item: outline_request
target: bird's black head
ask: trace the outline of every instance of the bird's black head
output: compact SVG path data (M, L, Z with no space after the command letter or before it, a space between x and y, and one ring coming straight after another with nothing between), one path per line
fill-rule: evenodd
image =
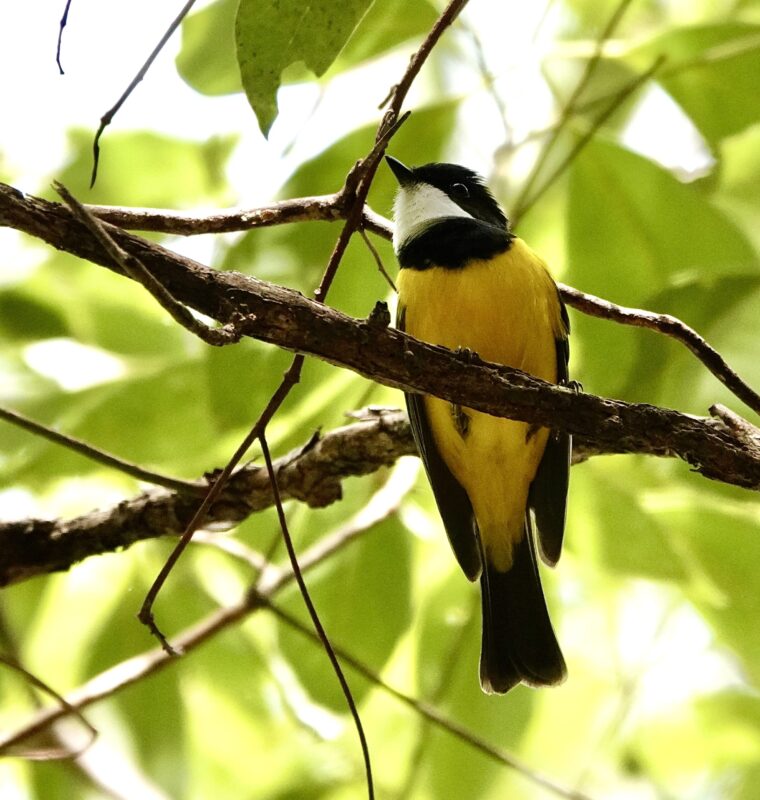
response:
M507 218L480 176L472 170L458 165L443 163L433 163L411 169L396 159L386 158L399 183L399 188L394 205L394 248L401 266L422 269L437 266L458 269L475 260L488 259L509 248L514 238L509 231Z
M399 182L400 188L395 207L396 226L401 230L400 236L408 238L427 226L447 217L460 217L467 216L501 229L508 229L508 219L479 174L463 166L446 163L432 163L411 169L395 158L385 157Z

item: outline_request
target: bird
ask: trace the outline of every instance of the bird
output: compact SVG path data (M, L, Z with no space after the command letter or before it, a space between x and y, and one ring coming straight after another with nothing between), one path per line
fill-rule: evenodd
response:
M539 576L538 557L552 567L559 560L564 534L572 440L568 433L483 413L433 396L407 392L406 402L411 428L449 540L460 567L470 581L480 580L482 613L480 684L485 693L503 694L521 682L535 688L564 682L568 670L550 619ZM385 157L399 185L394 203L393 247L399 262L397 328L418 339L515 368L552 383L569 386L569 319L564 303L544 261L523 240L511 232L508 219L481 176L463 165L435 162L411 168L391 156Z

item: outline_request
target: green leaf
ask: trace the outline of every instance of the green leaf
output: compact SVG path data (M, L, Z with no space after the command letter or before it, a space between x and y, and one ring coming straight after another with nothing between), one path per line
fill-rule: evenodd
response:
M745 674L753 681L755 686L760 686L760 630L747 621L760 618L760 596L757 591L757 565L760 561L760 544L756 512L739 513L693 499L689 507L661 513L663 524L670 532L690 573L689 597L714 630L716 637L741 659Z
M427 0L417 0L413 3L403 0L374 0L334 64L337 69L363 62L383 53L410 39L423 36L429 32L438 17L437 9Z
M186 18L182 25L182 46L175 63L180 76L196 90L207 95L222 95L243 91L235 48L235 20L240 0L219 0Z
M757 268L757 256L744 234L724 213L713 206L697 186L680 183L672 174L645 158L612 143L597 139L588 145L572 166L569 186L567 240L568 282L580 289L620 304L665 312L671 309L650 306L654 295L694 277L716 280L720 276L748 273ZM620 396L635 359L631 339L641 333L576 313L573 317L575 337L574 362L582 361L581 380L596 393ZM641 395L625 396L630 400L647 399ZM650 344L657 337L648 336Z
M663 796L706 796L739 798L756 797L757 783L750 794L727 792L728 786L743 784L751 774L757 775L757 766L760 755L760 702L754 694L736 688L701 697L686 707L674 708L668 705L664 714L642 725L635 734L634 745L638 758L644 762L648 774L660 783ZM694 785L696 775L703 789L712 784L715 791L696 794L686 788Z
M232 199L225 175L226 162L235 143L234 136L212 137L202 144L147 132L125 133L110 133L101 141L101 159L97 181L93 190L88 189L92 165L92 131L74 130L69 133L69 148L74 154L68 165L56 177L71 191L78 194L88 203L145 206L164 208L186 208L202 203L222 204ZM58 195L49 189L42 195L59 201Z
M716 145L724 138L744 129L755 122L760 114L760 94L757 90L757 76L760 72L760 26L729 22L720 24L689 27L670 30L639 48L632 51L626 58L643 69L655 57L663 53L667 58L665 66L658 74L657 79L685 111L711 144Z
M713 201L730 214L752 240L757 251L760 252L760 228L757 224L758 213L760 213L760 193L757 188L760 183L760 124L756 124L741 133L726 139L721 143L719 164L720 168L717 179L708 183L709 188L714 190Z
M68 327L60 311L48 303L31 296L27 291L11 288L0 292L0 336L13 340L31 340L65 336L68 332Z
M371 0L345 0L339 5L329 0L314 0L306 4L299 0L240 0L235 29L238 62L244 88L264 134L268 133L277 115L276 94L282 80L282 71L291 64L303 62L318 78L328 69L369 7Z
M219 348L205 348L206 385L210 403L210 410L220 431L251 426L281 381L281 377L292 357L288 352L249 339L234 346Z
M214 96L244 91L235 50L235 20L240 0L218 0L202 10L190 15L182 24L182 46L176 60L177 71L187 83L201 93ZM373 58L412 38L423 36L429 31L437 17L437 10L426 0L419 0L411 5L405 0L374 0L329 71L332 74Z
M606 458L603 465L598 459L592 459L584 468L581 474L572 476L573 488L571 498L580 490L583 482L584 499L592 506L586 510L585 528L591 528L590 533L593 537L593 548L605 572L659 579L684 580L687 574L681 562L681 555L672 547L667 530L657 514L649 512L641 503L643 465L641 459Z

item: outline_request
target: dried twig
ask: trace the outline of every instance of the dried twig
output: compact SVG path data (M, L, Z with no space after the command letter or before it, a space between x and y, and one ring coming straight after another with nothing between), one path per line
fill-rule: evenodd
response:
M131 476L139 480L183 492L197 494L203 489L197 484L170 477L145 469L140 466L113 455L72 436L58 432L15 411L0 407L0 418L32 433L69 449L91 460Z
M151 53L115 104L101 117L100 124L93 140L93 167L91 176L90 187L94 186L97 176L100 154L100 139L107 126L111 124L112 120L121 107L145 76L153 62L194 4L196 0L187 0L180 12L170 24Z
M98 736L98 731L83 715L80 710L70 703L54 689L41 679L30 672L16 660L7 656L0 655L0 663L22 675L30 685L54 698L63 714L74 716L84 727L89 733L88 741L76 749L65 747L41 746L35 747L22 745L28 737L15 738L11 744L0 744L0 756L11 756L24 758L28 760L59 760L76 758L89 748Z
M234 343L240 340L240 334L232 322L218 329L208 327L192 315L190 311L173 297L164 284L157 280L139 259L119 246L106 227L60 183L56 181L53 186L67 204L76 218L89 230L103 248L128 276L145 287L176 322L208 344L218 346Z
M621 306L585 293L566 285L560 284L560 291L566 303L576 309L592 316L617 322L625 325L650 329L674 339L688 348L714 376L738 398L760 415L760 395L739 377L716 350L694 330L674 316Z
M64 29L68 22L68 16L72 0L66 0L65 7L59 23L59 30L56 49L56 63L58 67L60 76L64 74L61 60L62 40Z

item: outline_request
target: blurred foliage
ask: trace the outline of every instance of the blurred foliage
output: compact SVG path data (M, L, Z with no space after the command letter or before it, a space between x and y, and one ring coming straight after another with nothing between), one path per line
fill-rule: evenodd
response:
M595 798L754 800L760 775L759 503L755 495L695 477L683 463L639 457L597 458L573 469L566 554L544 583L571 673L564 687L539 693L521 686L505 697L487 697L478 688L479 613L477 591L456 570L424 479L368 529L307 574L315 602L332 639L396 686L537 771ZM552 261L561 280L615 302L677 315L707 338L752 386L760 386L757 327L760 304L760 4L754 0L673 0L631 4L574 108L539 181L568 154L618 92L662 53L667 57L654 82L625 101L519 224L519 231ZM209 349L175 326L142 289L115 275L24 239L24 267L0 280L0 403L144 466L191 479L223 463L265 405L291 356L251 340L229 348ZM324 653L315 643L261 610L165 669L89 709L106 760L152 784L157 797L345 800L363 796L363 774L355 731ZM315 15L292 51L281 44L296 33L272 2L216 0L184 21L177 70L194 89L209 96L248 90L265 131L277 113L277 86L309 82L323 93L358 71L381 70L388 89L433 21L438 4L393 1L312 4ZM4 590L0 618L3 647L14 641L24 664L63 692L155 644L133 616L172 543L150 542L78 565L67 574L32 580ZM545 798L553 793L432 724L348 669L372 750L379 796L395 800ZM233 166L241 148L234 134L176 139L148 130L108 133L108 166L87 198L91 202L178 208L225 205L238 195ZM716 401L748 413L684 348L650 332L573 314L572 369L589 391L703 414ZM466 103L483 89L499 92L480 64L504 78L503 53L477 48L461 28L450 33L421 75L411 99L414 113L392 142L393 155L412 163L458 157L463 129L476 141L485 126ZM4 423L0 431L0 512L7 501L36 515L70 516L137 493L136 482ZM321 222L266 229L203 243L156 237L213 264L312 293L334 244L341 223ZM345 421L345 412L369 403L400 405L399 394L311 359L302 378L270 426L270 444L279 456ZM179 564L156 607L161 627L175 633L245 593L252 567L198 543ZM608 0L552 2L543 25L555 39L541 66L558 115L578 82L615 5ZM283 148L282 198L333 192L371 146L378 120L354 119L352 97L344 97L329 146L314 153ZM286 511L298 553L351 525L381 489L402 485L415 465L403 462L393 469L345 482L343 501L316 511L289 502ZM74 764L9 762L0 766L0 797L108 797ZM361 318L392 293L362 240L355 236L328 299L333 305ZM498 149L494 184L507 203L519 196L526 167L551 137L551 128L525 145L509 140ZM284 564L276 515L270 509L226 534ZM89 180L91 131L74 130L57 177L79 193ZM0 671L0 728L11 730L34 708L19 678ZM381 167L369 197L374 210L389 215L395 181ZM695 168L658 156L657 140L668 134L701 165ZM302 600L292 584L276 600L287 613L306 621ZM678 131L664 131L662 98L681 121ZM241 76L235 51L235 17L239 43L250 59ZM394 264L389 243L375 241L384 265ZM507 105L507 128L524 127ZM477 76L475 89L456 82L463 74ZM512 12L493 9L495 26Z

